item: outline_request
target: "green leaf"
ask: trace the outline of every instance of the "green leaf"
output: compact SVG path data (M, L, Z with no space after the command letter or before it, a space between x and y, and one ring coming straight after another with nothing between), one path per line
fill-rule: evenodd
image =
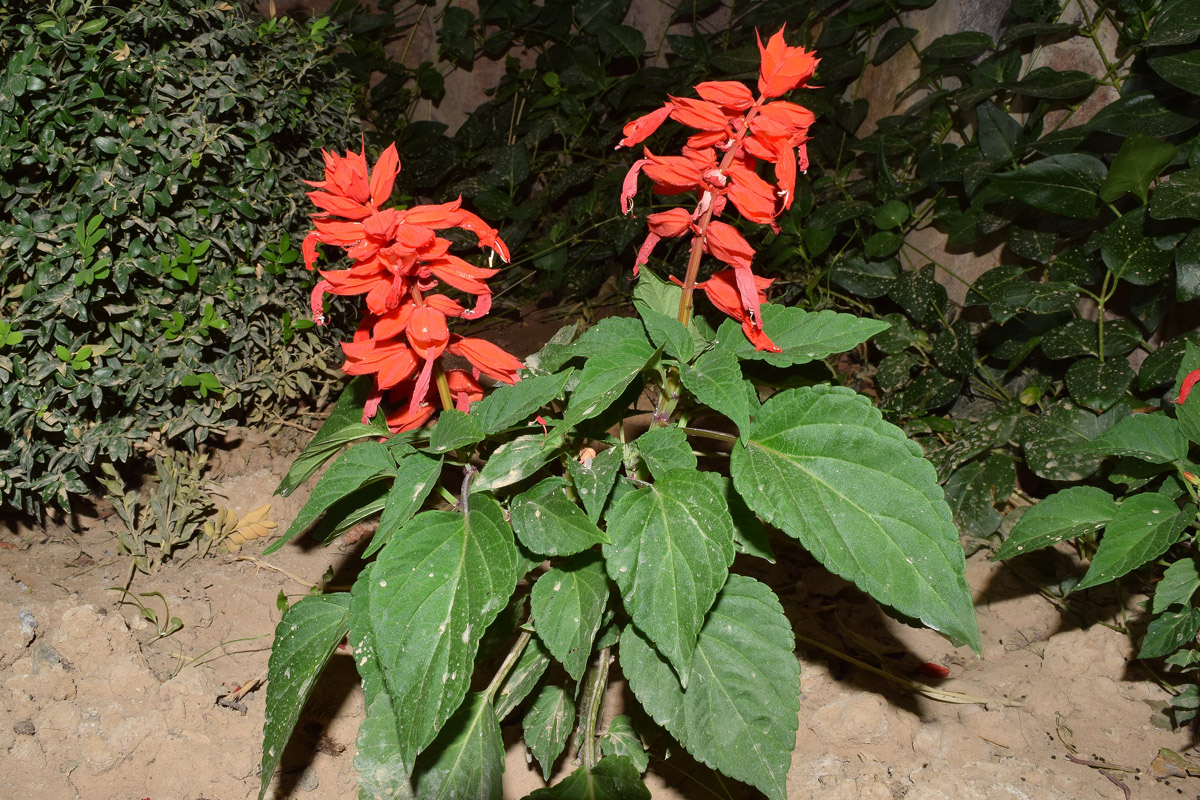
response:
M1200 333L1188 331L1163 344L1146 358L1139 373L1139 389L1148 390L1172 381L1177 381L1177 375L1188 343L1200 344Z
M1096 214L1096 193L1105 175L1105 166L1092 155L1069 153L1050 156L1013 171L994 175L990 183L1006 196L1014 198L1038 209L1080 219L1093 219Z
M540 575L532 590L530 609L538 635L576 683L582 679L592 650L592 643L600 627L609 592L609 586L602 560L596 553L583 553Z
M1000 86L1017 94L1031 97L1054 100L1060 100L1084 97L1092 92L1096 85L1096 79L1087 73L1075 70L1060 71L1047 67L1038 67L1020 80L1003 82Z
M1171 161L1177 151L1175 146L1163 141L1134 133L1125 140L1113 161L1099 194L1102 201L1109 204L1127 192L1132 192L1145 203L1151 183Z
M957 33L940 36L920 52L921 59L931 59L952 60L974 58L994 47L994 42L991 36L985 33L976 31L966 31Z
M1141 648L1138 654L1138 658L1156 658L1168 655L1180 648L1194 642L1197 634L1200 630L1200 609L1194 607L1174 612L1167 612L1156 617L1150 622Z
M651 793L641 780L639 771L629 758L622 756L608 756L601 759L590 772L586 766L582 766L564 780L554 786L533 791L525 800L651 800Z
M408 767L396 756L399 746L396 715L387 691L381 691L367 704L365 716L359 727L354 763L359 785L358 800L412 800L413 796Z
M285 497L305 481L346 444L356 439L386 435L386 429L360 423L365 404L371 387L371 378L364 376L353 380L340 395L329 416L300 456L295 459L287 475L274 492Z
M612 58L620 58L630 56L638 60L645 51L646 45L644 35L637 28L626 25L607 25L598 31L598 40L603 51Z
M683 363L690 361L695 351L696 343L689 329L672 316L663 314L635 301L635 306L654 345L663 347L667 354Z
M1125 394L1136 376L1132 368L1124 358L1111 358L1103 362L1096 358L1082 358L1072 364L1066 374L1066 383L1072 399L1081 405L1100 411L1106 410L1118 402Z
M485 434L477 425L472 415L453 409L445 409L439 414L437 422L430 433L429 448L432 452L441 453L474 444L484 439Z
M1002 323L1011 319L1022 311L1030 311L1037 314L1051 314L1073 310L1078 301L1078 288L1071 284L1063 282L1032 281L1027 278L1023 269L1016 265L1002 265L989 270L976 279L968 293L966 303L972 305L986 305L993 319Z
M1189 606L1192 597L1200 586L1200 566L1195 557L1188 555L1168 566L1155 588L1152 611L1157 614L1167 610L1171 605Z
M622 447L611 447L582 462L573 458L567 460L567 468L580 499L590 519L594 522L598 521L611 493L622 464Z
M522 724L524 739L528 750L541 766L544 780L549 781L555 763L565 746L575 722L575 703L571 696L561 686L547 685L542 688L526 713Z
M529 694L539 681L551 662L551 656L544 644L536 637L532 637L496 695L495 708L498 720L502 722Z
M1098 354L1098 325L1090 320L1074 319L1065 324L1049 329L1041 338L1040 345L1042 352L1050 359L1076 358L1080 356Z
M437 482L441 474L442 460L416 451L399 459L393 484L387 496L378 527L362 557L368 558L384 546L387 542L421 507Z
M640 457L652 476L658 480L667 472L674 469L697 469L698 460L691 447L686 434L680 428L673 426L664 426L650 429L637 438L636 443Z
M471 493L495 490L518 482L530 476L556 456L563 440L562 433L552 432L547 436L541 433L517 437L499 446L491 455L471 486Z
M485 694L473 692L448 722L437 739L417 765L415 772L416 800L459 800L466 797L481 800L502 800L505 751L497 718Z
M1148 59L1149 65L1164 79L1170 83L1194 95L1200 95L1200 54L1194 50L1190 52L1177 53L1155 57Z
M1159 248L1154 237L1147 236L1144 231L1146 219L1145 211L1144 207L1128 212L1111 223L1104 231L1101 237L1101 255L1105 264L1115 277L1124 279L1136 285L1147 286L1156 283L1168 274L1173 258L1173 252Z
M729 349L717 347L704 353L695 362L681 370L680 375L683 384L701 403L726 416L737 425L739 431L744 434L749 427L751 415L757 410L752 404L752 393L747 391L748 382L743 378L737 357Z
M1176 284L1176 301L1181 302L1186 302L1200 297L1200 234L1194 229L1175 250Z
M1186 458L1188 447L1187 439L1180 430L1177 422L1161 413L1133 414L1121 420L1080 448L1089 452L1120 456L1131 456L1156 464L1165 464Z
M1088 129L1123 136L1135 134L1164 138L1172 136L1192 128L1198 122L1195 118L1177 113L1167 106L1154 92L1141 91L1128 94L1102 108L1084 127Z
M595 354L588 359L579 375L579 380L564 414L563 426L570 428L605 411L619 397L655 355L655 350L647 340L640 322L636 324L642 332L639 337L629 336L611 343L604 352Z
M734 527L734 542L736 551L764 559L770 563L775 563L775 557L767 533L759 519L736 491L730 478L715 472L702 472L701 474L712 483L714 487L726 499Z
M544 480L518 496L511 502L510 513L513 527L522 544L538 556L559 556L577 553L609 540L607 536L564 492L566 482L561 478L553 477Z
M985 101L977 106L978 128L977 136L980 149L986 158L997 160L1010 160L1013 156L1014 148L1020 140L1023 128L1019 122L990 102Z
M610 352L615 349L636 347L639 343L649 347L649 343L642 323L635 317L609 317L589 328L582 334L574 346L574 355L588 358Z
M1100 530L1118 513L1118 506L1110 494L1096 487L1088 486L1069 487L1046 497L1022 515L995 556L995 560L1002 560L1041 549L1070 538Z
M1154 219L1163 220L1183 218L1192 219L1200 219L1200 169L1191 169L1172 174L1167 182L1159 184L1156 188L1151 199L1150 214Z
M555 399L561 397L563 389L575 370L569 369L552 375L526 377L514 384L494 386L487 397L471 406L470 417L484 434L494 434L525 420L536 411Z
M946 499L953 513L956 524L966 533L983 539L998 530L1002 521L1002 515L995 509L995 504L1007 501L1015 487L1016 471L1011 458L1002 454L993 454L983 461L973 460L953 473L945 484Z
M268 669L268 679L259 798L264 797L302 710L320 674L338 645L349 630L350 594L343 593L331 595L312 595L302 598L287 610L277 627Z
M653 485L627 494L616 501L607 515L607 531L613 542L603 547L608 573L619 587L624 604L635 625L650 638L679 674L681 683L686 687L697 635L734 558L734 531L725 500L702 474L693 470L675 470L667 473Z
M1182 531L1196 516L1196 508L1190 503L1179 510L1174 501L1155 493L1143 493L1127 498L1107 526L1088 571L1074 590L1080 590L1105 583L1120 577L1160 556L1175 542Z
M809 312L797 308L763 303L761 310L763 329L783 352L773 353L758 350L747 340L738 323L727 319L718 330L718 345L731 349L740 360L764 360L776 367L784 367L806 363L852 349L888 327L886 322L828 310Z
M829 279L834 283L861 297L873 299L886 295L897 279L899 272L899 266L893 258L883 261L867 261L859 257L839 258L829 269Z
M764 519L795 538L830 570L853 582L877 600L959 642L979 648L979 635L965 576L965 559L952 518L932 466L901 430L886 422L868 399L842 387L816 386L780 392L765 403L744 445L733 447L731 470L735 486L750 507Z
M634 287L633 296L635 303L641 303L646 307L661 314L677 320L677 316L682 296L682 287L671 282L662 280L652 271L643 267L639 271L637 281Z
M627 756L639 773L645 772L649 764L649 755L640 737L634 728L630 717L623 715L618 715L611 720L607 730L601 738L601 748L603 753L608 756Z
M899 26L887 30L881 38L872 58L872 63L877 66L885 62L899 51L918 34L918 29Z
M683 689L669 665L640 631L627 629L620 642L620 664L634 694L653 719L666 730L698 761L760 790L772 800L786 800L786 780L798 725L799 697L799 666L793 653L794 641L791 627L776 597L768 587L750 578L733 574L721 591L698 637L689 686Z
M429 744L466 694L480 637L507 603L517 580L518 554L502 509L491 496L471 495L467 513L424 512L406 526L404 537L393 538L381 551L372 571L368 592L368 607L375 646L394 705L403 711L397 722L401 756L409 764Z
M268 554L275 552L301 532L309 527L315 519L332 506L354 492L375 481L394 477L397 471L395 462L386 446L377 442L362 442L346 451L323 475L307 501L284 534L267 548L263 553Z
M1174 0L1165 5L1155 17L1148 33L1146 44L1150 46L1167 46L1189 44L1200 37L1200 9L1190 0Z
M1118 420L1129 415L1129 409L1123 405L1117 405L1100 416L1065 401L1051 407L1030 427L1028 435L1022 440L1027 465L1038 475L1049 480L1074 481L1081 480L1093 474L1103 460L1103 456L1088 452L1080 447L1113 425Z

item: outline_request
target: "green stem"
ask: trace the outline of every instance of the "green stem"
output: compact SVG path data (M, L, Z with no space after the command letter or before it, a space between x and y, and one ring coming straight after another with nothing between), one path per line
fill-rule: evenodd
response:
M530 632L522 629L518 638L493 677L484 693L489 704L493 702L496 694L517 662L531 638Z
M685 434L700 437L713 439L725 442L733 443L739 440L737 436L713 430L682 426L679 427Z
M580 753L584 766L589 772L596 766L601 756L597 731L603 706L604 695L607 687L610 658L610 649L606 647L600 651L597 662L588 674L584 705L580 712L584 723L584 736Z

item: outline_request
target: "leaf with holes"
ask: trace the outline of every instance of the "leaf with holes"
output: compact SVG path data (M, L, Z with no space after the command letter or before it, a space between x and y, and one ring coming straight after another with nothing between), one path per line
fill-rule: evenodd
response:
M768 587L748 577L733 574L722 589L698 637L690 684L684 690L668 663L639 631L627 628L620 642L620 664L632 691L652 718L670 733L694 758L736 779L752 785L774 800L785 800L786 780L798 726L799 696L799 666L793 653L794 636L778 600Z
M734 558L734 532L727 505L712 483L696 470L669 471L653 485L622 496L607 513L608 533L613 541L603 547L607 571L620 589L626 611L677 671L685 687L697 635Z
M750 507L764 519L795 538L830 570L849 580L880 601L948 636L953 641L979 647L979 635L965 573L965 559L956 528L931 464L923 458L920 448L881 416L868 399L842 387L816 386L782 392L766 402L743 445L734 446L731 469L735 486Z

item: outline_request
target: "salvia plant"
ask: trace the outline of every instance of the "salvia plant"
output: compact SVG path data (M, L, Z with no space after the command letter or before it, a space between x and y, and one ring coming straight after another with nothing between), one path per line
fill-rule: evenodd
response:
M457 201L402 210L387 207L400 159L391 147L369 168L365 152L326 155L324 178L309 195L320 210L302 249L309 267L336 247L352 262L348 269L322 269L313 304L320 322L325 294L365 296L363 322L345 350L345 372L357 376L279 488L288 493L337 455L275 550L315 523L313 535L326 542L364 518L380 514L352 591L308 596L287 609L278 627L270 664L260 795L265 793L317 675L340 646L351 650L366 696L356 755L361 797L501 797L504 755L499 724L520 712L526 746L548 781L562 762L566 777L532 797L650 797L639 776L649 766L645 741L666 733L700 762L782 800L798 725L800 685L792 631L779 600L765 583L729 568L774 559L769 531L780 531L905 620L917 621L978 650L979 638L951 511L922 450L851 389L811 380L811 365L864 342L887 324L827 310L813 313L767 302L771 281L753 272L754 249L731 219L770 227L791 202L813 114L779 97L806 85L818 63L812 53L786 44L782 29L762 44L757 91L732 81L705 82L626 125L619 146L639 145L670 120L692 130L679 155L658 155L646 145L628 173L620 203L631 213L640 176L650 179L657 195L689 201L648 215L649 235L637 259L634 316L608 318L582 332L569 325L523 362L484 340L449 332L450 324L488 313L494 269L469 264L439 232L459 229L504 261L510 254L496 231ZM653 247L664 236L691 241L683 278L660 279L651 268ZM617 667L646 714L614 717L605 710L606 688ZM726 319L715 326L693 308L697 288ZM460 356L463 369L442 363Z

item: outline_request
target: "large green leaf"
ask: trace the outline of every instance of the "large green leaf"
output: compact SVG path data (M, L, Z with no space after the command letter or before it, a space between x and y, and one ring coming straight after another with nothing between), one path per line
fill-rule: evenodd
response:
M1010 81L1000 84L1005 88L1018 94L1038 98L1059 100L1083 97L1091 93L1096 84L1096 79L1087 73L1076 70L1059 71L1048 67L1039 67L1018 81Z
M289 608L276 628L275 639L268 667L268 679L259 798L264 796L283 755L287 743L318 677L338 645L349 630L350 594L306 596Z
M639 302L635 302L635 306L643 322L652 343L663 348L666 354L683 363L690 361L695 352L696 342L689 327L685 326L674 316L658 312Z
M1090 452L1119 456L1130 456L1157 464L1165 464L1185 458L1188 450L1188 443L1177 422L1161 413L1129 415L1080 448Z
M1040 549L1079 535L1096 531L1105 526L1117 513L1118 507L1112 495L1099 488L1090 486L1077 486L1062 490L1045 498L1022 515L995 556L997 561Z
M564 414L563 427L572 427L605 411L625 390L654 356L654 349L646 337L644 332L639 336L630 336L612 342L606 350L589 357L579 375L579 380Z
M1181 531L1196 518L1196 507L1189 504L1180 509L1173 500L1155 493L1141 493L1126 499L1108 524L1087 573L1075 588L1079 590L1098 585L1120 577L1162 555L1178 538Z
M1173 259L1173 251L1161 249L1157 244L1155 237L1148 236L1144 231L1146 216L1144 206L1125 214L1110 224L1101 235L1101 255L1105 264L1115 277L1123 279L1137 285L1147 286L1157 282L1167 275Z
M697 635L734 558L734 530L726 502L710 481L696 470L677 470L666 473L654 485L626 494L614 503L607 516L607 530L612 542L603 546L607 570L621 591L626 611L678 672L682 684L686 686Z
M1145 203L1151 183L1174 157L1177 147L1162 140L1135 134L1125 140L1113 161L1099 194L1104 202L1110 203L1127 192L1132 192Z
M469 415L456 409L445 409L439 414L437 423L430 433L429 448L432 452L441 453L474 444L484 439L485 434L476 423L473 414Z
M574 372L572 368L555 374L524 378L513 385L500 385L492 388L485 399L471 406L470 417L484 434L496 433L525 420L536 411L551 401L561 396L563 388Z
M339 501L368 484L378 480L393 477L396 473L396 463L387 447L377 442L363 442L346 451L323 475L307 501L284 534L269 546L263 553L268 554L275 552L309 526L322 513Z
M750 578L733 574L721 591L698 637L690 682L684 690L667 662L639 631L627 629L620 640L620 664L633 692L653 719L674 736L693 757L724 774L750 784L774 800L786 799L786 780L798 725L799 699L799 665L793 653L794 641L791 627L775 595L766 586Z
M638 772L645 772L649 763L649 757L641 738L635 729L630 717L622 714L613 718L609 723L608 729L601 739L601 747L604 754L610 756L625 756L629 758Z
M842 387L816 386L782 392L766 402L743 445L734 446L731 468L735 486L750 507L765 520L797 539L830 570L852 581L876 599L950 637L952 641L979 647L979 635L965 575L965 557L934 469L902 431L884 420L868 399Z
M330 414L304 451L293 462L287 475L276 490L276 494L287 496L314 473L346 444L357 439L387 435L386 428L361 423L364 406L371 388L370 377L360 377L352 381L339 397Z
M1081 405L1102 412L1112 407L1123 397L1136 376L1132 368L1124 358L1109 358L1106 362L1092 356L1075 361L1067 371L1066 382L1071 398Z
M359 785L359 800L411 800L412 796L409 769L398 756L399 750L396 716L389 694L385 690L379 692L367 706L365 716L359 727L354 763Z
M1090 155L1070 153L1050 156L1013 171L993 176L991 184L1005 194L1038 209L1081 219L1092 219L1096 213L1096 193L1105 175L1105 168L1102 162Z
M538 683L551 662L551 655L543 643L535 636L530 639L517 662L508 675L496 695L495 702L495 712L499 721L503 722L507 717L529 694Z
M623 463L623 447L611 447L590 458L582 460L570 459L567 463L568 471L589 517L594 522L598 521L611 493L619 471Z
M531 591L530 610L539 637L575 681L581 681L587 665L595 637L600 627L609 592L609 584L601 558L595 553L585 553L570 559L541 575Z
M525 800L651 800L651 793L642 781L639 772L627 756L604 756L590 772L586 766L582 766L564 780L554 786L533 791Z
M415 452L399 459L393 484L387 496L377 530L364 553L364 558L371 556L385 545L390 538L420 509L440 477L442 464L441 459L419 452Z
M473 693L450 719L437 739L418 763L414 773L417 800L501 800L503 795L504 747L497 718L485 693Z
M547 685L542 687L527 711L522 723L524 738L528 750L541 766L544 780L549 781L554 764L563 750L575 723L575 705L572 695L559 686Z
M1112 426L1118 420L1129 415L1129 408L1120 404L1099 415L1068 402L1060 402L1049 409L1034 423L1028 426L1028 433L1022 437L1026 463L1035 474L1050 480L1074 481L1083 479L1094 473L1103 460L1103 456L1084 451L1081 446Z
M756 350L753 344L747 340L738 323L727 319L718 330L717 341L721 347L730 348L740 360L764 360L775 366L783 367L806 363L849 350L889 327L886 322L828 310L810 312L797 308L763 303L761 307L763 330L783 352L777 353Z
M1196 125L1197 120L1193 117L1178 113L1166 104L1156 93L1149 91L1139 91L1126 95L1102 108L1085 126L1089 129L1122 136L1126 136L1138 133L1149 136L1166 138L1182 132Z
M596 544L609 541L607 536L564 492L565 480L555 477L542 481L515 498L510 507L511 521L518 537L523 545L537 555L546 556L570 555L588 549Z
M395 707L402 710L398 726L401 756L408 764L430 743L466 694L480 637L506 604L517 581L518 554L502 508L488 495L471 495L466 513L424 512L405 526L405 535L388 541L373 567L368 592L369 622L376 652Z
M1150 622L1141 648L1138 654L1138 658L1154 658L1166 656L1183 646L1195 642L1197 633L1200 629L1200 608L1191 608L1166 612L1157 616Z
M1147 42L1148 46L1165 46L1190 44L1200 36L1200 10L1192 0L1170 0L1156 15L1148 33Z
M753 389L743 377L737 357L729 350L724 348L713 348L699 357L693 364L682 369L680 374L683 385L701 402L731 419L743 434L748 428L751 415L757 410L757 400L752 395Z

